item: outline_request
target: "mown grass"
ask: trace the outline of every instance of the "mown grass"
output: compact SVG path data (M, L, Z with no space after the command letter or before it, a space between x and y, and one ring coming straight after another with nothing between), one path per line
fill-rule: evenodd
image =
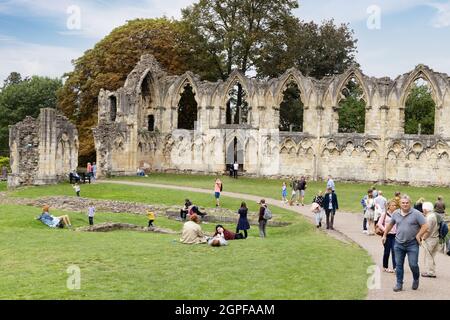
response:
M341 243L316 230L313 226L300 216L285 210L274 208L274 213L294 223L288 227L268 228L268 239L259 239L257 228L252 226L249 239L231 242L228 247L212 248L205 245L189 246L178 243L179 235L168 235L122 231L109 233L87 233L50 229L33 219L40 213L38 208L4 205L0 212L0 256L2 267L0 271L0 299L238 299L364 299L366 295L367 268L372 262L367 253L358 246ZM82 186L82 195L100 199L108 199L168 205L180 204L186 196L199 203L211 203L211 196L207 195L152 188L109 185ZM60 194L74 195L70 185L25 188L11 194L16 196L37 197ZM142 225L147 223L145 217L139 215L98 213L95 217L96 223L107 221L132 223ZM66 283L68 278L67 269L71 264L81 268L81 291L67 290ZM183 225L179 222L158 217L156 225L179 231ZM69 213L75 227L87 225L87 216L83 213ZM238 199L223 198L223 206L234 209L241 203ZM208 232L213 232L214 224L203 224L202 228ZM249 203L251 211L256 209L256 203ZM54 215L67 214L60 211L52 211ZM228 229L234 230L234 225L226 225Z
M0 192L3 192L7 190L7 183L4 181L0 181Z
M281 199L281 186L284 181L289 185L289 181L272 179L256 178L245 178L233 179L227 176L219 177L223 180L224 191L229 191L250 194L270 198ZM216 176L179 174L158 174L154 173L146 177L116 177L112 180L123 180L141 182L156 183L185 186L213 190ZM335 180L340 209L347 212L361 212L362 208L360 204L361 199L373 185L366 183L341 183ZM414 202L421 197L434 203L440 194L445 199L450 199L450 189L442 187L417 187L393 185L376 185L377 189L382 190L386 198L393 198L395 192L399 191L407 194L412 198ZM320 190L324 191L326 187L326 182L317 182L309 181L306 195L306 202L311 203L316 193Z

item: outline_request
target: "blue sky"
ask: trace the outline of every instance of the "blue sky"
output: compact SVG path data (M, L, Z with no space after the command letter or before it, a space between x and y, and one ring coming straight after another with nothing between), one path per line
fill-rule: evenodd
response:
M36 74L45 76L58 77L72 69L71 60L80 56L114 28L123 24L130 19L159 17L163 15L171 17L179 17L181 8L193 3L193 0L140 0L136 1L76 0L0 0L0 84L11 71L17 71L26 76ZM366 75L379 77L386 76L394 78L413 69L417 64L424 63L437 71L450 74L450 0L368 0L351 1L347 0L301 0L296 15L305 20L320 22L324 19L334 18L338 22L348 22L359 40L357 59ZM73 26L74 8L80 10L80 29L69 29L68 24Z

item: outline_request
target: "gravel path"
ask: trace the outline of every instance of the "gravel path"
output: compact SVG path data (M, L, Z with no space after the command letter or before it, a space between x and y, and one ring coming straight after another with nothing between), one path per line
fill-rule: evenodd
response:
M436 254L437 274L438 278L434 279L426 278L421 278L419 290L415 291L411 290L412 276L406 260L405 263L405 276L404 291L395 294L392 289L395 284L395 275L382 272L382 264L383 248L380 236L368 236L362 233L362 215L347 213L338 211L335 218L335 231L326 232L331 236L345 242L349 239L359 245L366 250L379 267L379 271L375 273L380 279L378 288L369 290L367 300L427 300L450 299L450 257L440 253ZM178 186L158 184L121 181L97 181L101 183L105 183L162 188L210 194L213 198L213 192L210 190ZM278 200L265 198L268 204L299 213L312 221L312 215L309 211L309 206L302 207L296 206L292 207L285 204ZM249 201L259 201L261 197L250 195L231 192L222 192L223 196L231 197ZM419 265L423 265L423 259L422 254L420 256Z

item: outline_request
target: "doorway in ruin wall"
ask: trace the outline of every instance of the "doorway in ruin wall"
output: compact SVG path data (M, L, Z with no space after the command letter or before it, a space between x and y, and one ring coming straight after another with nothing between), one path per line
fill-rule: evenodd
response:
M244 151L243 146L239 139L235 136L234 138L229 144L226 151L226 157L225 161L226 167L227 172L228 172L236 160L239 165L239 171L242 172L244 171Z

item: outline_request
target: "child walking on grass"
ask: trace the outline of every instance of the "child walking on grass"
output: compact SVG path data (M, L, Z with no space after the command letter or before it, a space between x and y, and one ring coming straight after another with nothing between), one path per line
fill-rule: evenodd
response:
M149 227L154 227L153 223L155 219L155 213L152 211L148 211L147 213L148 221L149 219L148 226Z
M287 201L287 187L286 182L283 182L282 189L282 202L286 203Z
M78 183L75 183L75 185L73 187L76 193L77 197L80 197L80 193L81 189Z
M94 221L95 209L94 204L91 202L89 205L88 209L88 213L89 225L92 226L94 225Z

